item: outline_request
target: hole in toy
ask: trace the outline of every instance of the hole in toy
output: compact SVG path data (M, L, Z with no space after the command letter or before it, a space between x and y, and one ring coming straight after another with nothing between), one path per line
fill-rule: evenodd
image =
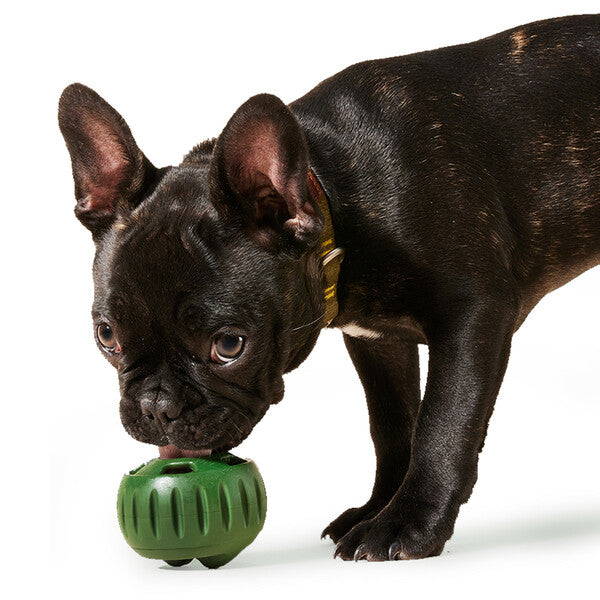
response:
M161 474L165 475L168 474L184 474L194 472L194 469L191 463L178 463L176 464L167 465L162 469Z

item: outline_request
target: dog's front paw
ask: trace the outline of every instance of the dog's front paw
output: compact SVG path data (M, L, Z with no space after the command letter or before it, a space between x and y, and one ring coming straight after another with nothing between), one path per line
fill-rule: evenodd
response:
M322 532L321 538L329 536L335 544L347 533L360 522L371 519L379 512L380 507L374 507L372 503L367 503L359 508L351 508L347 510L329 524Z
M345 560L359 560L363 559L371 561L400 560L424 558L441 554L445 543L452 533L453 523L444 522L427 510L420 516L402 517L403 511L393 510L388 506L373 518L360 522L338 541L334 555Z

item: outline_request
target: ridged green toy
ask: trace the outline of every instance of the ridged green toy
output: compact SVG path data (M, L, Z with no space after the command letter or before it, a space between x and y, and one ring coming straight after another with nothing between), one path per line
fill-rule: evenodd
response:
M181 566L196 558L208 568L217 568L227 563L252 542L263 527L266 513L266 494L263 481L255 464L251 461L238 458L228 453L218 455L204 458L154 459L124 476L119 487L117 505L120 528L127 542L136 552L145 557L161 559L173 566Z

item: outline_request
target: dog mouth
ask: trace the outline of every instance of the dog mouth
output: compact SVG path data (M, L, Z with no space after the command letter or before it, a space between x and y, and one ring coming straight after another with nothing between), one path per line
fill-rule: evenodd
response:
M153 445L158 448L159 458L164 459L191 458L207 457L216 452L226 452L238 445L245 439L264 412L250 415L232 406L205 403L185 411L175 420L151 418L141 413L139 401L126 397L121 400L121 418L126 431L136 440Z
M172 444L164 446L158 446L159 452L159 457L162 459L185 458L198 458L211 455L211 449L203 450L190 450L182 449Z

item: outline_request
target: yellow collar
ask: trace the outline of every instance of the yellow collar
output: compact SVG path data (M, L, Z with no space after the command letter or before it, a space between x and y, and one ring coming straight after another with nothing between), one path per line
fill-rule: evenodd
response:
M338 313L337 285L340 272L340 268L344 255L344 249L336 246L333 223L327 197L315 174L309 168L307 180L309 189L313 199L318 206L324 218L324 225L321 237L321 250L320 257L322 262L324 282L324 293L325 308L323 320L323 325L328 326Z

